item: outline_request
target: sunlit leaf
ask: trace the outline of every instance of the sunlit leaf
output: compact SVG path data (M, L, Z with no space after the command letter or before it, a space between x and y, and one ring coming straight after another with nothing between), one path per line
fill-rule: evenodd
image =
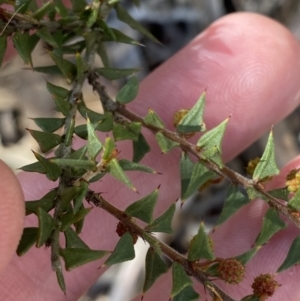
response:
M276 175L279 173L279 170L276 163L275 158L275 151L273 135L272 130L269 136L267 144L262 157L261 157L260 161L256 167L253 175L253 179L256 180L261 180L268 177Z
M150 108L148 109L148 113L144 119L144 122L149 125L152 125L159 128L164 128L165 126L161 119L157 114L155 114L157 113Z
M140 171L150 173L154 173L154 174L158 173L151 168L147 166L137 163L124 159L118 160L119 164L123 170L124 171Z
M87 151L88 156L91 160L95 160L97 156L101 150L103 146L95 132L94 128L89 119L88 118L87 123L88 140Z
M296 210L300 210L300 189L298 189L291 199L288 202L288 207L293 209Z
M161 132L157 132L157 134L155 136L157 142L162 152L163 153L165 154L172 150L174 148L180 145L179 144L179 143L172 140L164 136L165 135Z

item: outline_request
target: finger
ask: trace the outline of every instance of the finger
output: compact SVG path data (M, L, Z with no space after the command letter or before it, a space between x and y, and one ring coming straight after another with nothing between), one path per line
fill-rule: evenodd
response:
M171 60L158 69L143 82L136 105L136 112L146 114L147 107L152 107L161 115L168 125L172 124L170 114L183 107L191 107L202 91L208 87L207 98L206 121L209 127L215 125L233 113L225 139L224 146L225 160L230 158L250 143L279 119L289 113L296 105L299 91L298 84L300 76L298 44L288 31L273 21L260 16L249 14L236 14L219 20ZM9 276L1 279L1 286L13 288L14 294L23 300L72 300L78 297L97 276L99 263L91 264L67 274L68 295L66 299L58 290L55 277L50 267L49 250L31 250L24 258L15 260L10 268L6 271ZM151 142L153 150L143 162L159 171L164 172L162 176L134 174L131 178L140 192L138 196L109 178L104 178L100 184L94 184L92 188L108 192L103 196L120 208L124 208L133 201L148 193L162 183L157 214L168 207L179 195L179 174L178 165L179 153L175 152L167 156L163 156L155 144L153 136L147 133L147 139ZM82 236L93 249L113 249L118 238L115 232L116 220L107 214L94 209L86 221ZM25 175L21 180L25 193L26 199L35 199L45 194L47 185L43 177L39 176ZM130 148L123 142L118 144L122 157L130 156ZM284 52L285 64L276 60L271 64L269 57L275 59ZM253 123L255 110L257 114L257 122ZM37 183L42 182L32 189L32 183ZM8 293L5 300L12 300ZM270 115L270 107L275 108ZM283 98L287 102L282 106ZM117 192L116 187L120 188Z
M0 227L1 231L0 248L1 252L0 261L0 276L14 254L21 236L23 228L25 211L24 208L24 199L21 187L16 177L8 166L4 162L0 160L0 189L1 193L0 206Z

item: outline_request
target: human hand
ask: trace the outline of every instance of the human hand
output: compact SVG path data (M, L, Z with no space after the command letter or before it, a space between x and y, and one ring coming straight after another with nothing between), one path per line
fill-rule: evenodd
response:
M208 128L215 126L232 114L224 139L223 147L224 161L230 160L279 120L283 118L298 105L300 88L300 56L298 43L290 33L280 25L264 17L252 14L234 14L221 19L213 24L183 50L150 75L141 85L139 96L130 109L144 116L147 108L152 107L164 120L167 125L171 126L173 113L179 109L191 107L202 91L207 87L207 102L205 112L205 120ZM50 250L32 249L22 258L15 257L10 260L15 251L22 227L24 207L19 185L9 169L3 165L1 171L0 179L2 195L0 206L0 225L3 230L0 246L4 253L0 258L0 278L1 296L3 300L45 301L60 300L76 300L97 278L102 271L97 269L101 263L95 262L66 274L67 296L63 295L58 287L55 274L51 271ZM220 257L231 257L242 253L250 248L260 230L261 220L267 206L258 200L240 210L213 234L216 255ZM156 216L167 208L180 195L178 162L179 153L175 151L168 155L162 155L151 133L147 133L147 139L152 145L153 150L142 162L164 173L160 176L148 175L133 175L132 179L141 194L146 195L161 183L160 196ZM276 235L247 265L246 280L239 285L231 286L216 282L234 298L239 298L251 293L250 285L254 277L265 272L275 272L284 259L291 243L299 231L292 226ZM114 226L118 223L113 217L95 208L86 220L82 235L89 246L94 249L113 249L118 239ZM55 186L42 175L21 173L18 177L23 189L26 200L38 199ZM300 273L298 266L291 269L280 274L276 278L282 285L271 300L296 300L300 293L297 283L297 277ZM101 183L93 184L93 190L100 191L105 187L107 199L123 210L137 196L121 186L117 193L109 188L116 184L112 179L104 179ZM144 300L168 300L170 293L170 275L166 275L157 281L153 288L145 295ZM120 143L122 157L129 156L130 150L125 143ZM283 174L299 165L299 159L296 159L284 169ZM26 226L35 223L34 216L26 219ZM282 185L283 176L276 178L276 185ZM204 301L205 294L201 285L197 285Z

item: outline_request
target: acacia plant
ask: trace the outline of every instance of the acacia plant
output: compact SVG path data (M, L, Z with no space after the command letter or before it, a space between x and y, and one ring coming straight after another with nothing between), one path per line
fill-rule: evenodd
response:
M180 110L174 116L174 131L166 129L163 120L151 108L141 117L127 109L127 104L135 100L140 84L135 74L138 69L117 69L110 66L105 47L106 42L127 43L138 47L139 43L121 32L107 25L106 18L113 9L118 18L153 41L158 42L150 33L130 16L118 0L95 0L89 5L83 0L73 0L69 8L60 0L53 0L38 6L34 0L0 1L12 5L12 10L0 8L0 62L2 62L8 40L12 39L14 46L24 62L37 72L59 75L68 83L69 90L46 81L46 88L51 95L61 118L33 118L40 130L28 130L40 147L41 153L33 152L37 162L22 167L23 171L45 174L50 181L57 181L57 186L40 199L26 201L26 215L37 215L38 226L25 228L17 252L20 257L34 245L38 248L45 246L51 248L51 264L61 290L66 293L67 289L64 279L64 273L92 261L105 257L104 265L109 266L135 258L134 245L138 238L150 244L145 261L146 270L143 293L147 292L159 277L171 268L173 284L170 294L172 300L197 300L200 296L193 288L191 277L202 283L208 293L216 300L234 300L214 283L213 279L219 278L231 285L236 285L244 279L246 265L273 235L286 227L285 218L300 228L300 212L299 171L294 169L288 176L286 187L266 192L264 185L279 172L275 162L273 137L271 132L262 158L251 161L247 169L251 176L247 178L226 167L222 160L222 140L229 118L210 130L206 130L203 114L205 107L205 92L199 91L201 95L192 108ZM154 232L172 233L172 220L175 210L175 202L160 216L153 216L159 193L159 187L154 187L150 194L137 197L125 210L120 210L100 191L92 191L90 184L100 180L104 177L113 177L130 190L138 191L126 173L130 171L150 173L159 178L159 173L140 162L151 149L144 135L144 131L151 131L164 155L178 148L182 153L179 161L181 181L181 205L200 188L215 183L219 179L228 178L230 183L223 210L218 220L217 227L230 218L236 211L256 198L262 198L269 206L262 223L262 228L253 245L247 252L231 258L219 258L215 256L212 239L206 234L204 224L200 224L198 233L191 239L187 255L180 254L155 236ZM119 220L115 233L121 237L113 250L93 250L79 237L91 210L104 210ZM276 275L266 274L256 276L252 285L253 294L241 300L264 300L275 293L278 286ZM279 273L300 262L300 235L292 243L285 260L276 272ZM99 96L103 111L97 113L86 106L82 89L86 81ZM33 66L31 54L39 40L53 61L52 66ZM103 86L103 78L114 80L127 77L127 82L119 91L114 101ZM127 139L132 143L133 153L131 157L121 159L118 149L118 142ZM75 135L85 140L85 145L76 149L73 144ZM76 114L81 115L87 122L82 125L76 125ZM96 67L95 56L100 56L103 66ZM198 136L196 145L188 141L192 135ZM166 256L172 264L168 266L162 255ZM50 156L42 155L54 149ZM60 238L63 234L64 244Z

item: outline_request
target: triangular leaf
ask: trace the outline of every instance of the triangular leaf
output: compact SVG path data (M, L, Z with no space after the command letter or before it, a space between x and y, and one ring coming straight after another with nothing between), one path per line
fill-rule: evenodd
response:
M247 186L246 189L247 194L250 200L259 199L266 200L266 198L263 194L258 191L252 186Z
M69 155L69 159L75 159L80 160L86 158L85 153L86 155L87 150L87 146L85 144L84 146L72 152L70 156Z
M250 202L249 198L240 191L238 186L234 185L231 185L227 193L222 211L217 222L217 225L221 225L223 223L236 212L242 207L249 203L251 203Z
M153 218L153 212L158 199L158 189L156 189L148 195L141 199L128 206L125 211L129 216L135 217L147 223L151 222Z
M288 207L293 209L296 210L300 210L300 189L298 189L291 199L288 202Z
M133 185L122 169L117 160L118 159L113 158L108 164L109 170L108 170L111 175L112 176L118 180L123 183L127 186L134 191L138 191L137 190Z
M54 228L54 221L52 217L46 212L41 208L38 208L37 213L39 223L38 236L36 246L39 247L40 247L47 241L51 234Z
M277 175L279 172L275 159L275 152L273 135L272 130L269 136L267 144L262 157L259 162L254 171L253 178L255 180L261 180L271 176Z
M157 142L162 152L163 153L165 154L172 150L174 148L180 145L179 144L179 143L172 140L164 136L164 134L160 132L157 132L157 134L155 136Z
M131 123L127 123L123 124L115 123L113 126L113 134L116 142L117 141L126 140L128 139L137 141L135 140L137 140L141 130L141 123L137 122L133 122Z
M284 261L280 267L278 268L277 273L281 272L295 265L300 263L300 251L299 253L300 245L300 236L297 236L294 240Z
M268 241L269 241L272 236L279 231L286 228L286 224L283 222L278 213L275 209L271 208L269 208L264 217L263 220L262 228L260 233L256 240L255 244L256 246L260 246L264 244Z
M71 84L75 78L76 76L76 67L74 64L69 61L58 55L54 52L49 52L50 55L53 60L62 73L66 79L68 84Z
M50 162L50 161L39 154L33 151L34 154L36 158L42 165L45 169L47 173L47 177L52 181L56 181L60 175L61 175L62 171L60 167L54 163Z
M89 249L89 247L85 244L74 230L70 227L69 227L64 231L64 235L66 240L66 248L76 248L85 249Z
M110 252L106 251L98 250L92 250L84 248L85 249L75 248L67 248L65 249L60 249L60 254L63 258L65 263L65 267L67 271L69 271L73 269L81 266L87 263L100 259Z
M196 261L202 259L213 260L215 257L212 249L211 242L208 236L205 231L205 228L203 223L201 223L198 232L192 239L189 246L188 259L190 261Z
M28 129L29 132L38 143L42 152L44 153L47 152L58 145L62 142L61 136L58 135L53 133L43 132L32 130Z
M235 257L235 259L239 261L241 264L246 265L246 263L248 263L255 255L260 248L259 246L257 247L255 247L244 253Z
M38 161L36 162L35 162L31 164L26 165L20 168L22 170L28 172L35 172L43 174L46 174L47 172L43 165Z
M154 42L159 43L159 41L149 32L138 22L130 16L126 10L119 4L116 4L114 7L116 11L118 19L123 22L127 24L132 28L135 30L136 30Z
M193 288L192 286L188 286L184 288L179 294L174 297L172 301L189 301L198 300L200 296L199 295Z
M226 127L229 120L229 118L228 118L220 124L214 128L205 133L199 140L196 145L202 149L201 151L201 155L202 155L204 159L208 159L214 162L221 168L223 167L222 158L221 159L222 151L222 142Z
M287 202L288 202L289 198L289 192L287 188L288 187L284 187L282 188L274 189L270 191L268 191L269 194L276 198L281 199Z
M116 101L120 103L121 104L126 104L134 100L136 97L138 93L139 89L139 81L137 77L136 76L132 76L127 83L121 88L116 97Z
M74 212L77 212L82 206L83 200L85 197L87 193L89 187L89 183L83 180L81 181L80 182L80 190L74 199Z
M110 61L107 53L106 48L104 44L99 42L98 45L98 47L97 52L101 59L102 63L105 68L109 68L111 64L110 65ZM101 40L103 40L102 38Z
M65 122L65 118L34 118L32 119L36 124L36 125L40 127L44 132L48 132L50 133L54 132L63 126Z
M190 183L193 170L195 164L193 163L186 152L183 152L180 159L180 168L181 188L181 197L183 197L188 189Z
M127 261L134 259L135 255L132 236L128 232L124 234L118 242L115 248L110 257L106 260L105 265L111 265Z
M206 93L204 91L201 96L197 102L188 112L182 119L178 124L176 128L179 133L188 133L192 132L205 131L206 128L203 119L203 114L204 110L205 100Z
M50 161L58 165L58 166L65 167L67 166L75 168L80 168L88 170L92 170L96 167L96 163L93 161L88 160L84 159L81 160L77 159L68 159L52 158L54 159L50 159Z
M98 74L106 78L107 79L112 80L119 79L125 77L130 76L140 71L140 69L125 69L107 68L97 68L95 69Z
M212 171L208 170L201 162L197 162L194 166L192 172L191 178L187 188L186 187L186 191L182 191L182 201L184 201L190 197L192 195L205 183L209 180L213 178L215 175Z
M62 87L58 86L55 85L49 82L46 82L47 89L51 95L61 98L65 100L69 95L70 91Z
M146 257L145 264L145 279L144 283L143 290L144 293L149 290L154 283L160 276L168 271L168 267L167 265L155 251L151 246L148 250Z
M62 76L62 73L59 68L55 65L52 65L48 66L44 66L34 67L33 70L40 73L43 73L51 75L58 75Z
M56 41L51 33L48 28L44 27L42 27L36 31L37 36L39 37L53 47L56 48L58 47L58 45Z
M175 210L176 209L175 204L173 204L161 215L153 221L147 226L146 226L145 230L151 232L161 232L169 234L172 234L173 232L172 225L172 221L174 216Z
M38 235L38 228L34 227L28 227L30 228L25 228L23 229L23 233L21 238L16 252L18 256L22 256L36 243Z
M148 113L144 119L144 122L149 125L152 125L159 128L164 128L165 126L161 119L157 114L155 114L157 113L150 108L148 109Z
M60 196L61 205L61 209L64 211L73 199L80 193L81 193L81 187L79 186L70 186L72 187L68 187L63 190Z
M118 160L119 164L123 170L124 171L139 171L156 174L157 172L155 171L151 168L147 166L130 161L125 159Z
M187 287L192 285L193 284L191 279L190 278L186 273L184 269L179 263L175 262L173 262L172 267L172 280L173 278L172 284L172 288L171 297L173 298L177 295Z
M95 132L94 128L89 119L88 118L87 122L88 142L87 151L89 159L94 160L95 160L102 148L102 144L99 139Z
M27 201L25 203L26 211L26 215L28 215L33 214L31 213L37 214L37 212L38 208L42 208L45 212L49 212L50 210L54 208L55 204L55 198L57 195L57 190L55 189L53 189L40 199L41 200Z
M141 161L144 156L150 151L150 147L146 140L144 136L140 133L138 137L137 141L133 141L133 162L137 162Z
M122 32L114 28L110 28L110 30L113 34L113 37L112 35L107 33L108 32L103 32L101 39L104 42L116 42L128 44L133 45L138 45L143 46L139 42L129 37Z
M60 231L65 231L68 227L82 219L93 209L91 208L85 208L80 210L75 213L72 212L64 214L61 218L61 226Z
M1 68L4 56L6 52L7 46L7 36L3 34L0 37L0 68Z

